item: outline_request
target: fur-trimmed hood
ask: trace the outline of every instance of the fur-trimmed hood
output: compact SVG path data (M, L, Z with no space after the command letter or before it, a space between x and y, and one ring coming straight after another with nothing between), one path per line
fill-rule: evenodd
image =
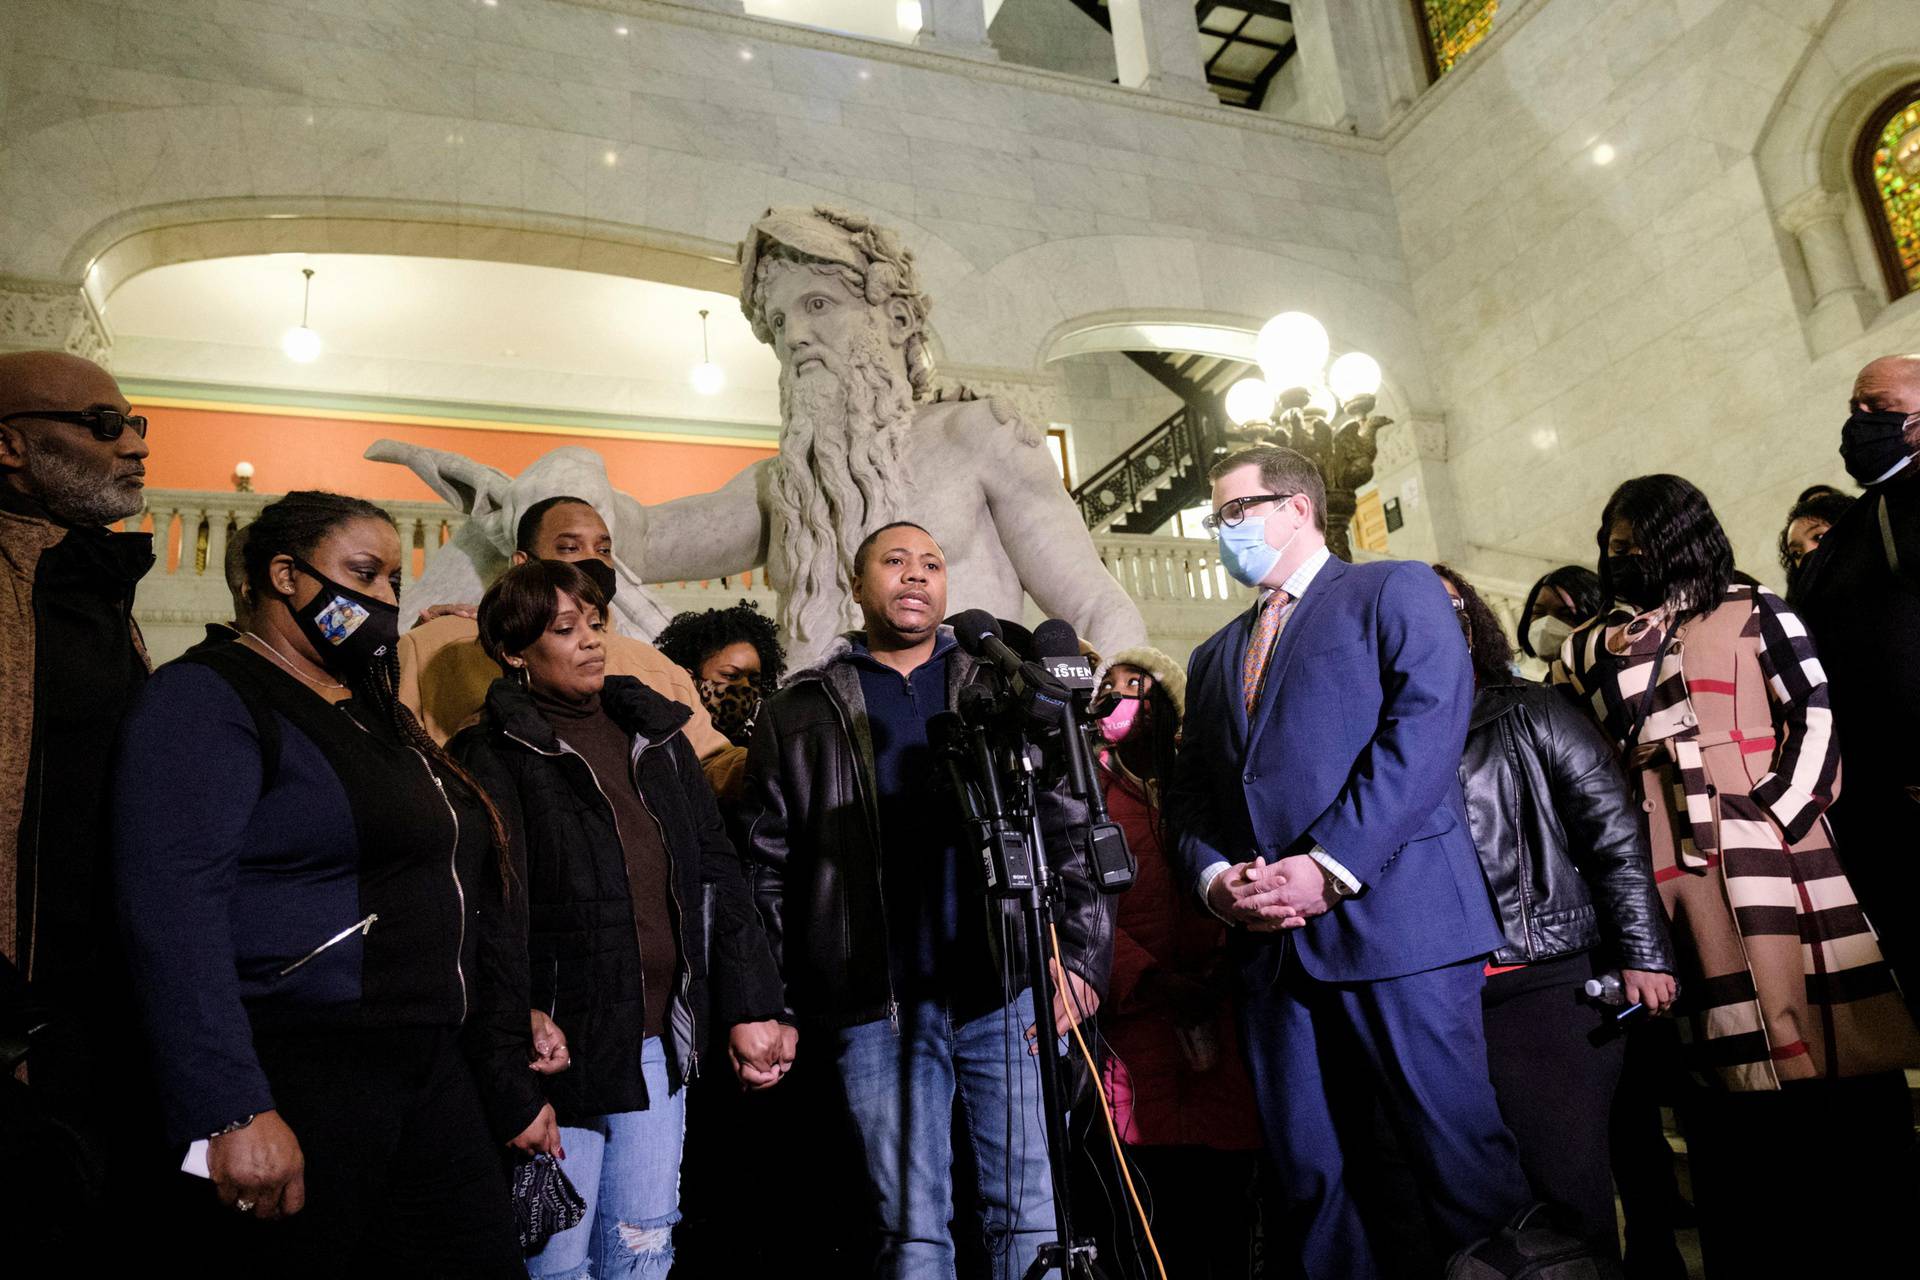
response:
M1114 665L1130 665L1146 671L1166 690L1177 710L1184 716L1186 687L1186 674L1184 668L1161 650L1147 645L1122 650L1109 657L1104 658L1095 673L1096 685Z

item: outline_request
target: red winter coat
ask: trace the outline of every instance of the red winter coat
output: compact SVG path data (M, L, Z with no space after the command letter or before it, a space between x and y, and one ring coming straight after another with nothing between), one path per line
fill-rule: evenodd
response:
M1231 1003L1225 1000L1210 1024L1217 1048L1216 1065L1206 1072L1193 1072L1180 1048L1173 1011L1141 999L1141 979L1155 968L1203 981L1221 964L1227 926L1212 916L1165 858L1156 811L1136 779L1104 766L1106 804L1114 821L1122 827L1139 864L1135 884L1119 898L1110 993L1100 1013L1101 1029L1113 1052L1104 1076L1122 1140L1130 1145L1192 1145L1224 1150L1255 1150L1263 1143Z

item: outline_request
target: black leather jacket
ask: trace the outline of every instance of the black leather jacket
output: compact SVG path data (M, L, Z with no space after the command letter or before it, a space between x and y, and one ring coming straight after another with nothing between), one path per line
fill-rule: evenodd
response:
M1471 832L1507 943L1492 959L1498 965L1536 962L1600 947L1602 959L1623 968L1672 973L1674 965L1666 915L1653 881L1650 855L1638 806L1610 745L1586 715L1558 691L1528 682L1481 688L1476 697L1460 770Z
M749 753L740 827L745 832L750 880L786 985L789 1011L805 1020L847 1027L897 1014L880 858L873 750L858 670L840 659L848 650L849 638L842 638L819 666L795 675L762 709ZM1087 868L1086 807L1060 784L1042 794L1042 825L1051 847L1071 850L1056 868L1065 883L1065 911L1057 930L1067 965L1104 996L1111 966L1114 904L1095 889ZM955 707L959 689L984 674L964 651L948 654L947 707ZM1008 959L1016 974L1026 974L1023 935L1015 920L1008 934L1015 951ZM960 821L957 809L928 815L928 821ZM997 910L997 903L982 896L981 910Z

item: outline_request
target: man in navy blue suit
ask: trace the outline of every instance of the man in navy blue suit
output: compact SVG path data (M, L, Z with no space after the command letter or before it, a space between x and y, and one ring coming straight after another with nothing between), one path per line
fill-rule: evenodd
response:
M1489 1080L1480 1002L1484 957L1502 942L1468 830L1457 774L1474 689L1468 654L1444 588L1429 567L1415 562L1342 563L1325 548L1325 486L1315 465L1296 451L1262 446L1235 453L1213 468L1213 518L1227 571L1262 592L1259 604L1204 643L1191 658L1183 742L1169 803L1186 872L1209 908L1231 924L1248 989L1244 1038L1267 1134L1289 1202L1289 1238L1311 1280L1376 1276L1376 1263L1349 1186L1348 1163L1372 1145L1364 1123L1383 1107L1418 1184L1437 1244L1450 1250L1488 1233L1528 1203L1527 1187Z

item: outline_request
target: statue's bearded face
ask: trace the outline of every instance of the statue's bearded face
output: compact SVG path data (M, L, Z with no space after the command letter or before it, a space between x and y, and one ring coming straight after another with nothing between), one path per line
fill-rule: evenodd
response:
M809 263L777 260L764 264L759 297L781 362L782 437L773 496L774 530L770 561L773 583L782 593L782 619L802 658L854 621L848 587L854 549L869 531L886 521L913 517L901 508L912 482L904 460L914 397L902 349L913 319L903 306L868 304L837 269Z
M764 266L760 296L765 320L787 381L825 375L844 382L851 364L862 356L875 355L902 381L907 375L903 346L913 324L911 312L900 302L877 306L869 303L841 273L799 262L774 260Z

